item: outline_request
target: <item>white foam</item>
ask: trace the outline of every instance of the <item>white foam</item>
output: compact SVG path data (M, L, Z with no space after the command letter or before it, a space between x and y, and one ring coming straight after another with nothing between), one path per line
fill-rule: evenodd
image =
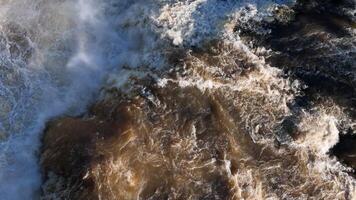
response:
M337 119L333 116L331 116L321 112L316 114L312 115L305 114L302 121L299 125L299 137L295 142L303 147L308 148L321 154L326 154L339 140L339 132L337 128L337 123L338 123Z
M163 6L158 15L154 19L154 21L160 29L162 36L171 40L174 45L198 45L203 41L209 39L218 38L223 39L226 29L225 25L229 21L235 21L236 17L242 17L237 14L243 7L248 6L252 7L251 12L248 13L251 17L257 14L257 10L260 9L262 13L267 11L268 7L273 4L292 4L296 1L291 0L289 1L264 1L260 0L250 1L252 0L238 1L228 0L224 1L218 0L191 0L187 1L172 1ZM250 17L247 15L246 19Z
M1 199L38 199L41 180L37 155L40 145L40 133L44 128L46 121L53 117L63 114L75 115L85 111L87 105L94 100L103 80L112 69L119 69L124 65L135 67L152 62L159 65L159 56L150 56L154 43L154 37L144 23L146 13L138 12L146 9L145 2L136 7L134 2L119 3L114 9L116 1L77 1L71 0L54 2L42 1L30 1L15 0L11 1L0 2L0 32L5 39L0 41L5 48L1 51L0 60L1 77L0 84L0 100L2 105L0 124L2 135L6 135L0 143L0 189ZM28 61L24 60L24 49L19 49L20 54L15 56L10 47L17 43L11 39L12 34L27 37L33 47L32 55ZM24 31L18 33L14 30L10 30L9 24ZM138 24L127 27L128 19ZM131 16L136 15L134 19L123 15ZM126 11L120 14L120 9Z
M242 1L228 0L191 0L187 1L159 0L130 0L126 1L114 0L97 1L93 0L67 0L55 2L28 0L0 1L0 35L8 36L6 23L16 23L29 33L26 38L34 52L30 60L26 63L22 54L15 56L10 50L12 39L0 37L0 63L1 75L6 74L0 80L0 141L6 134L11 135L0 143L0 199L36 199L41 182L37 154L40 144L39 138L47 120L53 117L65 114L75 115L84 111L100 88L103 80L115 87L123 87L133 73L120 70L122 66L138 67L142 66L161 67L165 64L163 52L169 45L166 40L175 46L198 45L203 41L216 38L227 40L246 53L250 61L256 64L259 70L256 76L251 76L232 84L228 84L199 77L182 78L175 81L182 87L194 86L202 90L225 88L233 91L250 90L257 94L261 93L275 101L283 100L279 106L288 113L286 103L294 96L280 93L290 82L278 77L279 69L265 65L264 60L253 53L239 40L239 36L232 32L232 25L239 16L241 8L245 6L252 8L246 19L253 16L273 3L291 3L295 1L284 1L246 0ZM305 137L296 142L298 148L306 148L324 155L338 140L337 119L330 115L305 117L299 128L305 132ZM253 182L250 171L245 171L235 178L236 183L248 183ZM258 82L281 81L277 89L262 88ZM329 167L339 165L326 160L324 168L320 166L320 172ZM159 83L163 88L169 81L176 80L161 79ZM192 127L192 134L195 138L195 127ZM261 186L257 184L255 190L259 191ZM257 136L252 135L253 139L258 140ZM141 76L139 72L134 76Z

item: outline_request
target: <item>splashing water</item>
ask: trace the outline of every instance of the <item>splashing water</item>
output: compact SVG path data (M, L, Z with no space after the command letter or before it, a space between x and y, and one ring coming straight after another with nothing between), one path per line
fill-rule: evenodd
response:
M108 71L119 64L120 53L126 51L133 43L126 41L117 34L110 19L103 19L105 14L101 12L110 4L103 2L82 0L76 1L24 1L0 1L0 68L1 72L0 89L0 109L1 114L0 135L1 139L0 148L0 191L2 199L24 199L36 196L41 183L36 152L40 145L39 134L43 129L47 120L55 116L63 114L76 115L82 113L97 91L103 78Z
M91 7L81 7L82 2L78 2L77 8L71 6L76 5L73 1L59 2L50 4L43 1L36 2L30 1L1 2L3 11L1 18L1 37L5 43L1 53L1 68L2 72L1 87L1 96L2 112L4 116L1 121L2 133L3 137L0 146L0 180L1 184L0 191L3 199L24 199L30 197L35 197L41 182L38 168L36 152L40 146L39 133L43 130L46 120L52 117L65 112L74 114L82 112L86 105L92 98L93 93L99 84L105 69L101 68L100 60L95 56L101 52L97 45L87 42L90 32L95 30L94 24L85 24L93 19L81 13L90 12ZM90 46L96 52L88 52L85 47ZM82 15L77 17L76 12Z
M77 116L86 112L89 105L96 101L102 87L113 87L122 89L122 85L129 83L129 76L123 68L128 67L132 69L151 69L136 74L152 75L155 70L169 69L173 65L168 55L175 50L193 48L207 41L217 39L228 45L216 57L222 69L208 62L211 56L189 55L183 59L191 69L187 69L188 76L180 76L172 78L155 78L158 83L158 88L166 88L168 84L177 84L178 90L187 90L189 95L193 95L189 88L197 88L200 92L223 93L222 97L230 100L243 114L238 125L244 126L248 135L252 138L253 144L271 146L276 136L271 136L278 121L293 114L287 105L299 95L300 85L286 78L281 78L281 70L267 65L264 59L243 42L234 29L235 23L246 23L251 19L262 21L271 17L271 5L293 5L293 0L279 1L248 0L244 1L198 0L183 1L163 0L133 0L129 1L111 0L63 0L59 1L31 0L0 0L0 189L1 199L40 199L41 175L38 155L41 144L41 135L48 121L58 116ZM338 142L339 132L337 126L341 115L320 111L315 114L304 111L297 128L304 134L291 143L286 152L296 157L312 154L317 156L314 165L307 165L306 171L315 172L317 181L331 180L339 169L348 170L339 163L330 159L326 154L330 148ZM267 166L259 168L253 165L248 169L235 172L230 168L235 158L223 159L223 170L233 188L235 200L244 196L263 198L262 180L258 180L250 170L256 170L267 181L277 173L274 168L285 161L271 165L268 160L260 162ZM245 59L257 68L247 76L228 78L224 71L230 65L235 65L238 59ZM226 121L227 129L237 132L232 124L234 117L219 101L214 99L219 117ZM191 134L185 141L184 137L176 146L188 144L191 151L197 151L196 132L199 132L193 123ZM350 187L355 185L353 180L340 171L340 180L336 178L342 186L346 181ZM240 151L253 158L252 147L240 148L232 145L233 153ZM119 173L126 179L134 180L130 170L121 165ZM246 194L242 192L244 184L255 185ZM217 170L214 166L217 160L211 160L203 167L212 166L212 171ZM96 179L107 178L100 173L99 166L92 171L97 170ZM141 186L134 191L133 198L140 194ZM240 100L231 99L230 93L235 94ZM286 172L285 177L294 176L293 172ZM277 196L280 190L270 195L271 199ZM274 154L277 161L283 152ZM263 33L270 33L268 29L258 29ZM142 145L142 149L149 151L150 147ZM259 108L262 101L269 105ZM260 130L266 131L266 135L259 135ZM307 161L303 160L298 164L302 166ZM244 144L233 140L232 144ZM237 57L232 53L237 49ZM225 135L229 139L235 136ZM116 170L108 169L112 174ZM155 101L151 94L151 102ZM120 164L112 162L112 166ZM132 151L137 152L136 146ZM266 191L274 190L269 187Z

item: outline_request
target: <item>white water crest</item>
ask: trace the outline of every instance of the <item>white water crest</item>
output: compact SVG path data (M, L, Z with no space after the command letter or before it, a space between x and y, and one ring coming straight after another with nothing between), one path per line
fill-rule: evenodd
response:
M105 75L112 69L117 68L123 63L128 61L126 52L136 45L131 33L122 33L114 29L116 21L106 17L111 13L106 13L114 2L102 1L75 0L59 1L39 1L23 0L5 1L1 0L0 5L0 68L1 72L0 85L0 187L1 199L37 199L40 191L41 178L37 155L40 145L40 134L44 128L47 121L52 118L63 114L70 115L76 115L83 112L96 94ZM134 49L130 55L134 55Z
M100 54L101 49L97 44L88 42L91 32L95 32L96 24L86 22L93 21L90 17L81 13L89 12L90 7L81 7L82 2L72 2L68 1L48 3L44 1L12 1L8 2L1 2L1 35L2 39L1 64L2 75L1 84L1 95L2 113L4 117L1 121L3 137L0 146L0 192L3 199L21 199L36 198L40 187L41 179L36 152L40 146L39 136L49 118L65 113L76 114L82 112L96 90L105 71L101 66ZM94 53L85 49L95 49Z

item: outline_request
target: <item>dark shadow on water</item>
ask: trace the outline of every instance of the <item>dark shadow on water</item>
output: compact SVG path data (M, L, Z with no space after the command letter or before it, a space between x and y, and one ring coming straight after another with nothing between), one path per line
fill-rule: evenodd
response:
M272 66L280 68L284 71L286 76L293 79L297 79L304 83L307 87L303 89L303 95L297 98L294 103L290 105L295 117L286 121L282 125L282 129L293 137L294 129L294 124L298 123L298 116L301 110L309 110L315 105L327 99L332 99L335 103L344 108L351 119L356 120L356 67L355 63L356 59L356 45L355 36L349 31L356 28L356 24L354 16L347 16L341 8L355 8L355 2L346 0L340 1L333 1L299 1L299 5L294 8L295 12L295 18L287 24L267 24L272 31L271 34L265 37L253 37L254 42L259 46L264 46L273 50L272 55L265 60ZM356 136L350 129L347 134L340 134L340 141L330 152L330 154L336 156L340 161L353 168L356 169Z
M331 149L330 153L331 155L335 155L339 160L348 166L353 167L351 168L356 169L356 134L353 134L350 130L349 133L344 135L340 135L340 141ZM356 171L353 171L353 176L356 177Z

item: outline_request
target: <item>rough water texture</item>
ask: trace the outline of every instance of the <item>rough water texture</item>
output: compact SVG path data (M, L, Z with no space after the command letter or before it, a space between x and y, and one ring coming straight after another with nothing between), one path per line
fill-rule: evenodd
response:
M355 1L333 1L197 0L134 0L130 1L108 0L101 1L67 0L60 1L0 0L0 194L3 199L179 199L356 199L355 162L355 58Z

